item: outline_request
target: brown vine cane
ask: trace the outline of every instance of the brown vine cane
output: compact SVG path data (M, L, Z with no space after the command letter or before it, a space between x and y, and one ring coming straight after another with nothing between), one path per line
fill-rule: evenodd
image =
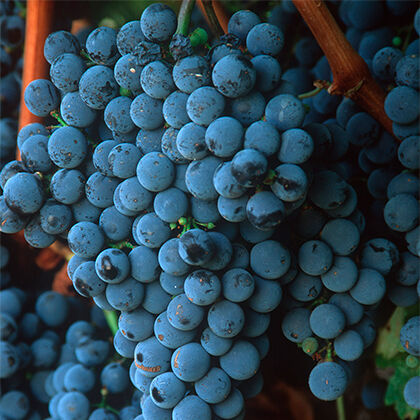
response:
M378 121L386 130L392 134L392 123L384 111L384 102L386 94L381 87L377 84L364 61L347 40L323 0L293 0L294 4L308 26L324 53L329 63L333 76L333 82L328 89L329 94L343 95L351 99Z

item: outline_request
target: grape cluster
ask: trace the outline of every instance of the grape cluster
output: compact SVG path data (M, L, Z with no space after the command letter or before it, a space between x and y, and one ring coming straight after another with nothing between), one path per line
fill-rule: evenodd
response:
M1 232L14 233L23 229L26 242L40 249L65 238L74 255L67 268L75 290L104 310L120 312L113 343L118 355L133 360L128 372L133 386L143 393L138 420L241 419L245 417L244 400L260 393L263 383L259 365L269 349L270 313L280 305L283 334L317 362L309 376L309 388L321 400L337 400L357 374L357 368L375 339L384 297L399 307L417 304L419 294L418 185L418 56L389 46L393 39L383 21L385 14L412 13L412 8L402 11L393 3L347 1L340 3L339 12L349 37L381 83L391 86L385 105L400 143L350 100L311 90L314 79L331 80L331 70L312 37L304 37L294 46L292 67L283 72L278 59L287 46L285 35L298 14L290 1L274 7L266 23L251 11L237 11L228 22L228 34L213 42L211 48L193 44L193 38L177 32L177 17L170 7L155 2L145 9L139 21L128 22L117 31L107 27L94 28L82 45L67 31L52 32L45 41L44 54L50 65L50 80L38 79L30 83L24 93L26 107L36 116L56 118L58 125L31 124L21 129L16 139L23 161L10 161L0 173ZM106 388L118 387L119 380L110 380Z
M90 307L87 302L73 297L64 296L56 292L48 290L41 293L34 299L29 292L14 286L15 280L6 270L9 260L9 251L3 245L0 250L1 267L0 314L0 374L2 393L0 400L0 416L5 419L27 419L36 420L48 417L62 419L78 418L83 419L131 419L140 414L139 400L142 394L129 392L129 372L124 359L113 357L108 339L108 327L102 312L95 306ZM119 417L115 416L116 408L120 411Z
M25 29L25 20L21 17L22 13L21 5L17 2L12 1L0 3L0 131L1 135L0 156L0 169L8 162L13 159L16 152L17 119L18 107L20 98L21 80L21 74L23 66L22 47Z

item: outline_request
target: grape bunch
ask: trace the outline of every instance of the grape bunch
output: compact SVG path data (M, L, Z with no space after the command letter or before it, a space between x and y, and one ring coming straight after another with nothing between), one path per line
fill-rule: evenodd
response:
M8 162L14 158L16 151L17 119L19 100L20 100L21 76L23 65L22 49L25 29L25 22L22 16L22 7L20 3L12 1L0 3L0 131L1 135L0 156L0 169Z
M39 249L65 239L74 255L67 268L75 290L105 311L119 311L118 328L112 344L122 358L133 359L129 371L130 381L142 394L140 420L241 419L245 416L244 399L257 395L264 385L260 365L269 348L270 312L280 307L284 336L297 345L316 362L309 376L309 388L318 399L337 400L358 375L381 322L380 315L387 299L394 305L407 307L418 303L418 158L418 56L413 54L415 42L407 54L392 46L393 31L385 25L385 15L413 13L411 6L402 11L393 3L344 1L337 6L348 36L381 84L390 87L385 106L401 144L349 98L342 99L323 90L311 91L315 79L331 81L330 67L312 37L304 36L293 48L291 65L283 72L282 53L289 48L286 36L298 13L290 1L273 8L266 23L251 11L243 10L231 15L227 34L206 44L200 27L187 36L177 26L177 15L166 5L154 3L145 9L140 19L126 23L118 31L107 27L95 28L83 43L67 31L52 32L45 41L44 55L50 65L50 80L33 80L24 91L25 104L34 115L47 118L51 125L31 124L18 131L17 142L23 160L8 162L0 173L0 232L15 233L23 229L26 242Z
M142 394L129 391L129 375L127 363L123 359L113 356L108 338L109 334L108 326L101 310L78 298L64 296L51 290L41 291L36 298L28 291L15 286L16 279L5 270L9 261L9 249L2 246L0 250L1 267L0 314L0 377L2 389L2 395L0 399L0 416L5 419L27 419L36 420L49 417L63 419L77 418L86 419L102 419L106 418L131 419L140 414L139 400ZM119 409L119 418L115 416L116 409Z

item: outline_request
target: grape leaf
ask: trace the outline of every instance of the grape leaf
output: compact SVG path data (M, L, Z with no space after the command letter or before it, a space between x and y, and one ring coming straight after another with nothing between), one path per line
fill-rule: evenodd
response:
M410 378L416 375L417 369L410 368L405 365L404 358L401 358L401 361L395 369L394 374L390 378L385 397L385 404L389 406L393 405L396 412L400 419L414 419L419 415L419 411L407 405L404 399L403 392L405 385Z

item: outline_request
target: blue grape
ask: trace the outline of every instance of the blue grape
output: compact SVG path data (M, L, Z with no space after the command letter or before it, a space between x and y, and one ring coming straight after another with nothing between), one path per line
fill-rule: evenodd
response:
M418 77L419 69L419 65L418 61L417 52L413 55L409 55L406 49L406 55L399 60L396 64L396 68L395 80L398 85L404 85L410 87L414 89L418 89L419 83L419 75Z
M384 218L387 225L393 230L400 232L408 232L418 225L418 218L419 208L417 199L408 194L397 194L387 202L384 208Z
M384 103L384 108L386 113L391 120L400 124L409 124L415 121L419 117L420 111L418 106L419 100L419 92L407 86L398 86L391 91L387 96Z
M114 65L119 57L116 40L117 34L113 28L102 26L92 31L87 38L86 43L86 50L90 57L96 64L109 65Z
M72 205L72 210L75 222L90 222L97 223L99 219L101 213L101 209L100 209L92 204L86 199L83 199Z
M115 414L104 408L98 408L93 411L92 412L89 417L88 420L98 420L102 419L107 420L117 420L117 416Z
M31 113L39 117L44 117L48 116L50 112L54 111L58 106L60 102L59 92L55 86L48 80L42 79L38 79L31 82L26 88L24 94L24 100L25 104Z
M242 393L236 388L232 388L230 394L225 400L220 403L216 404L212 407L215 414L221 418L227 418L236 419L240 420L244 418L244 399Z
M138 342L144 340L148 338L152 335L153 331L154 318L153 315L141 308L129 312L125 311L121 312L118 325L121 332L126 338L132 341Z
M180 91L176 91L168 95L163 104L162 112L166 122L171 126L177 129L181 129L185 124L189 123L190 120L187 113L186 109L186 105L188 97L186 93Z
M44 56L50 65L58 56L59 56L65 53L69 53L78 54L80 51L80 45L77 39L74 35L66 31L62 30L49 34L45 41L44 46Z
M212 182L215 171L221 162L219 158L213 156L209 156L200 160L194 161L189 164L185 175L185 182L190 193L195 197L202 200L210 201L217 198L217 193Z
M265 333L269 327L270 321L270 315L256 312L246 307L245 314L246 319L244 327L241 334L245 337L253 338L258 337Z
M14 419L18 420L23 419L29 414L30 408L30 402L27 396L22 392L17 390L13 390L5 393L2 397L0 401L0 411L3 416Z
M180 257L187 263L191 265L201 265L209 261L213 256L215 249L215 245L208 233L199 229L191 229L182 235L179 241L179 249L178 249Z
M106 341L90 339L86 339L79 343L75 350L76 357L79 362L88 367L95 366L103 364L108 357L109 349L109 343Z
M152 420L172 420L172 410L164 409L157 406L153 401L149 395L143 401L142 399L141 408L143 414L137 417L141 420L147 419Z
M309 386L312 393L321 400L330 401L334 400L341 396L345 391L347 386L348 380L347 374L343 367L334 362L324 362L315 366L312 370L309 377Z
M173 69L173 79L175 84L181 91L189 94L199 88L210 84L211 78L209 65L207 61L203 56L191 55L176 62Z
M41 225L40 216L36 215L25 227L24 232L24 236L27 243L32 246L36 248L45 248L51 245L55 240L55 236L47 233L43 230Z
M378 138L380 131L380 127L379 123L368 114L363 112L359 112L350 117L346 125L346 130L350 136L350 142L357 146L364 146L370 144Z
M160 285L159 281L155 281L145 285L145 289L144 298L142 304L143 308L145 309L150 313L158 315L165 310L167 306L171 299L171 296L163 290L163 289Z
M240 10L232 15L228 23L228 32L236 36L240 39L242 43L245 41L247 36L249 32L253 27L261 22L260 18L254 12L247 10Z
M225 102L224 98L215 88L207 86L196 88L189 96L186 107L189 118L198 125L207 126L213 121L221 115L225 107Z
M118 32L116 41L117 43L117 47L121 55L128 54L134 51L135 48L139 42L145 40L144 35L141 29L140 23L137 19L126 23L122 26Z
M204 317L205 313L204 309L200 306L196 305L189 300L185 294L180 294L172 299L168 305L167 310L167 318L170 324L174 327L180 330L185 331L190 331L196 328L200 324Z
M179 130L176 141L176 145L178 150L185 159L192 160L199 160L203 158L207 155L207 147L205 137L206 132L205 128L191 122L186 124Z
M17 350L13 345L9 343L4 341L0 341L0 356L1 354L0 363L1 370L0 374L0 378L6 378L10 377L18 370L20 362Z
M397 152L397 143L393 137L388 132L383 132L377 141L370 145L365 148L365 152L366 156L372 163L377 164L384 164L389 163L394 160Z
M169 239L170 231L169 226L160 219L156 214L152 212L145 215L140 219L137 225L136 231L137 237L141 243L141 244L150 248L159 248L163 244Z
M70 249L76 254L84 258L92 258L97 256L102 249L104 242L104 237L100 228L95 224L91 222L80 222L73 225L68 234L68 241Z
M86 337L91 338L95 332L94 328L91 324L86 321L76 321L68 328L65 339L67 344L73 347L76 347L82 339Z
M403 393L405 402L411 407L417 410L420 409L420 401L419 397L420 383L420 376L414 376L405 385Z
M375 76L382 80L390 82L393 81L398 61L404 56L401 51L395 48L391 47L384 47L376 52L373 58L372 62L372 66Z
M136 345L136 342L130 340L123 335L119 329L114 336L113 343L115 349L119 355L123 357L132 359L134 354L134 350ZM109 308L103 308L106 310L113 310L114 308L109 305ZM96 298L94 298L96 304L98 304Z
M130 311L136 309L140 305L143 300L144 296L144 286L140 283L131 277L128 277L120 283L116 284L108 284L105 291L107 300L113 308L122 311Z
M405 351L412 355L416 356L420 356L420 336L419 332L420 318L418 315L409 319L404 325L401 329L400 334L400 341Z
M404 139L401 143L398 148L398 158L402 165L407 168L413 170L419 169L420 149L420 136L410 136Z
M212 81L217 90L228 98L236 98L244 95L250 92L255 85L256 77L256 71L248 59L241 55L233 54L229 54L218 61L214 67L212 73Z
M280 199L288 203L291 202L295 202L305 197L308 187L308 180L305 173L298 165L290 164L281 164L275 168L275 175L274 182L271 187L274 194Z
M249 125L262 119L264 112L266 104L264 97L261 93L256 91L252 91L252 92L248 94L231 100L228 105L227 110L231 117L235 118L238 121L245 126L249 126Z
M61 92L66 93L75 91L78 89L79 79L86 70L86 65L82 58L75 54L65 53L55 58L50 67L50 78L53 83Z
M208 371L210 367L210 357L208 354L199 343L188 343L175 350L173 354L172 353L171 364L172 370L178 378L186 382L195 382L202 378Z
M61 168L71 169L75 168L81 164L87 155L87 142L83 133L76 128L67 126L69 127L62 127L56 130L50 137L48 143L48 152L52 161Z
M116 207L112 206L105 209L100 215L99 224L107 238L108 238L114 241L120 241L128 237L132 227L133 219L124 215L120 213Z
M172 79L172 70L169 64L163 61L153 61L145 66L141 73L140 79L141 83L141 86L146 94L155 99L165 99L171 92L175 90L175 86Z
M360 261L362 268L370 268L379 272L383 275L387 275L399 261L399 253L397 247L389 240L381 238L375 238L366 242L361 250Z
M156 152L150 152L141 158L137 167L137 177L141 185L149 191L163 191L171 185L174 179L175 173L173 164L164 154Z
M172 127L169 127L163 134L161 141L161 148L163 153L174 163L179 164L187 163L188 159L184 158L182 154L179 151L177 147L177 137L179 130Z
M232 338L240 333L245 323L245 315L241 307L235 303L225 300L221 300L213 305L209 310L207 319L210 328L213 333L222 338Z
M293 128L297 128L301 126L304 120L305 112L302 103L295 97L289 94L281 94L268 101L265 112L267 121L273 125L279 130L284 131Z
M267 54L273 56L278 56L284 45L284 35L281 29L269 23L259 23L250 30L246 38L246 45L250 53L254 56L262 54Z
M285 274L289 268L291 263L291 257L289 251L278 242L271 240L268 240L255 244L250 253L250 265L255 273L265 279L275 279Z
M348 185L337 173L326 170L315 174L314 180L309 191L309 196L315 205L325 210L335 209L344 203L347 197L348 189Z
M179 402L174 408L172 412L172 420L194 420L198 416L204 420L211 420L212 416L212 412L209 405L196 395L188 395Z
M359 333L363 340L365 348L369 347L375 340L376 336L376 328L374 323L370 318L368 315L364 315L360 322L358 323L354 326L354 330Z
M221 292L221 284L217 276L211 272L206 270L197 270L188 275L185 280L184 285L185 296L195 305L204 306L212 304L217 300Z
M259 91L263 92L267 92L271 91L276 88L281 78L281 69L280 65L277 60L269 55L258 55L251 60L251 61L257 73L256 85Z
M131 91L136 94L141 92L140 77L141 72L143 67L139 65L135 56L130 53L126 53L115 63L114 70L114 77L119 86L123 88ZM118 34L117 36L117 44L118 42ZM119 33L121 33L122 27Z
M357 267L355 263L352 259L348 257L336 256L330 269L325 273L321 274L321 279L324 286L328 289L334 292L338 293L345 292L351 289L355 284L357 280L358 276L358 271Z
M150 395L152 400L158 407L166 409L170 409L175 407L181 400L185 394L186 390L185 384L179 379L171 372L167 372L154 378L150 386Z
M194 337L196 333L195 329L187 331L176 328L172 326L168 319L166 310L156 318L154 325L154 332L155 336L159 341L163 345L168 348L173 349L177 348L191 341Z
M122 365L118 363L110 363L105 366L101 373L100 377L102 386L104 386L110 394L117 394L125 391L129 384L128 373L126 369Z
M66 321L69 311L69 304L65 297L56 292L48 291L41 294L38 298L35 305L35 309L37 314L45 324L51 327L56 327L62 324Z
M173 296L183 293L183 288L184 284L185 276L177 276L171 275L163 271L160 274L159 280L162 287L167 293Z
M72 218L72 214L70 209L67 205L60 204L55 201L50 199L46 201L46 202L40 210L40 220L42 229L47 233L53 235L62 233L67 230L70 225Z
M262 313L267 313L273 311L279 304L282 298L282 289L278 282L263 279L257 276L254 276L255 284L255 288L254 292L249 300L249 307L255 311Z
M109 248L101 252L96 258L95 265L95 269L97 274L101 280L107 283L119 283L125 279L130 272L130 264L129 259L126 254L122 251L117 249Z
M415 256L408 252L403 252L400 254L401 260L401 264L396 273L395 278L398 283L405 286L411 286L417 283L420 276L420 267L418 263L418 257Z
M40 181L37 176L27 173L18 173L9 179L4 186L4 196L5 202L10 210L23 215L37 212L42 206L44 199L44 195Z
M208 148L214 155L223 158L228 158L233 156L242 146L243 128L241 124L235 119L231 117L222 117L215 120L210 124L205 133L205 141Z
M116 194L118 190L118 195L122 205L130 212L139 212L149 207L152 202L153 196L151 192L150 192L141 185L136 177L132 177L123 181L118 187L115 191Z
M95 268L95 264L92 260L81 264L75 271L72 279L74 287L79 294L86 297L92 297L100 294L104 292L106 286L104 282L100 279L96 273Z
M133 249L128 256L131 266L131 275L138 281L144 283L150 283L156 280L159 276L160 270L158 262L157 253L153 250L145 246L140 246Z
M289 286L289 292L291 296L295 299L300 302L307 302L312 301L318 297L322 290L322 284L319 277L310 275L300 272L292 281Z
M134 129L135 127L130 117L130 108L132 103L131 99L125 96L119 96L112 99L106 106L104 112L104 120L107 126L110 130L119 132L120 133L128 133Z
M152 98L143 92L132 101L130 109L130 115L132 120L136 126L144 130L155 130L161 127L163 124L162 108L163 104L161 100Z
M338 336L343 332L346 322L344 314L339 307L332 304L321 304L314 309L311 314L309 320L311 329L318 337L326 339L330 339L334 338Z
M342 360L351 361L358 359L362 354L364 350L364 343L360 335L355 331L351 330L347 330L342 334L334 339L334 350L336 353Z
M32 342L31 346L32 358L31 365L36 368L40 369L44 369L51 368L55 363L57 359L58 355L56 343L49 339L45 338L40 338Z
M95 120L97 116L97 112L93 109L87 106L82 100L78 91L74 92L70 92L66 93L62 99L60 106L60 113L64 121L69 125L78 128L85 128L91 125Z
M64 420L80 419L87 420L89 415L90 404L88 398L83 394L74 390L73 392L69 392L62 396L58 403L57 412L60 416Z
M79 82L79 91L81 99L91 108L98 110L103 110L110 101L118 95L118 85L115 80L113 72L111 69L103 65L95 65L84 72Z
M210 355L215 356L220 356L226 353L231 347L233 343L233 339L221 337L217 335L209 328L205 328L201 335L200 341L202 346Z
M273 155L279 150L280 144L280 136L277 130L270 123L263 121L257 121L250 125L247 129L245 133L244 148L250 148L255 149L259 151L268 157Z
M30 172L39 172L48 173L53 169L53 165L47 151L48 137L41 135L33 135L28 138L23 144L20 149L22 159L23 163Z
M189 267L179 255L179 238L172 238L163 244L159 251L158 258L159 264L162 269L166 272L173 275L184 275L189 271Z
M257 185L264 179L268 166L266 157L259 151L252 149L246 149L238 152L233 158L231 164L231 171L233 176L239 184L249 188Z
M363 404L367 409L378 409L384 406L384 399L387 386L386 380L374 379L364 385L361 392L361 396Z
M12 315L2 311L0 314L0 336L2 341L7 341L12 342L16 339L18 331L18 327ZM6 294L2 292L3 299L7 301L9 293ZM17 296L12 296L15 298Z
M359 243L360 237L359 231L356 226L351 221L344 219L333 219L325 224L320 234L321 239L330 246L334 254L342 256L349 255L356 250Z
M159 3L155 3L147 7L142 13L140 21L141 29L146 38L152 41L157 42L167 41L172 36L176 29L177 23L176 13L169 6Z
M283 93L287 93L296 96L303 93L310 91L313 87L313 76L307 68L303 67L293 67L288 69L284 72L282 76L282 80L290 83L293 87L293 91L289 92L280 92L277 94Z
M135 354L135 362L137 367L144 376L151 378L153 378L167 371L170 367L171 356L172 352L161 344L159 342L155 337L151 337L138 343L135 349L134 356Z
M51 179L50 186L51 193L54 199L61 203L69 205L70 204L74 204L83 197L85 179L83 175L80 171L73 169L61 169L54 173Z
M233 176L231 169L231 162L222 162L216 169L214 173L213 180L213 184L217 192L223 197L232 199L241 197L245 193L245 188L240 184L236 180Z

